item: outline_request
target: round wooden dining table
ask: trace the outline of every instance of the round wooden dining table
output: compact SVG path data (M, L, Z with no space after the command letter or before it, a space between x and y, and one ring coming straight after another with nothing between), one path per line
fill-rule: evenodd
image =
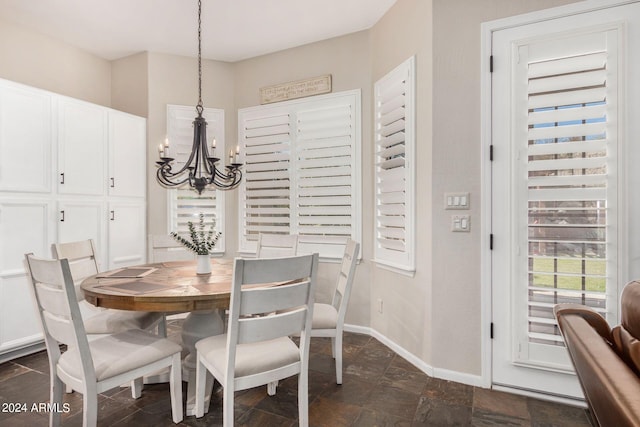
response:
M141 265L103 272L85 279L81 285L86 301L98 307L113 309L170 313L189 312L182 327L182 343L189 353L183 363L184 380L188 381L187 406L187 415L195 415L195 369L197 361L195 343L202 338L224 333L225 310L229 307L233 265L233 259L211 259L211 274L196 274L196 261L175 261ZM212 382L207 387L209 396L212 386ZM205 408L209 407L206 400Z

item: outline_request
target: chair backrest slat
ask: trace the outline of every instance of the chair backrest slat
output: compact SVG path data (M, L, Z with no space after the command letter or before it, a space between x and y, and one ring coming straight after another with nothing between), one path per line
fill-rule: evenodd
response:
M290 311L259 317L252 317L239 319L238 334L238 344L243 344L269 340L281 337L288 336L301 332L304 328L307 312L307 306Z
M293 307L305 305L308 300L308 294L310 286L309 281L307 280L297 283L277 286L269 288L256 288L243 290L241 295L242 301L240 307L240 315L244 316L263 313L268 313Z
M290 278L287 280L296 280L305 279L309 277L308 267L303 263L295 262L297 257L268 258L252 259L252 262L245 265L243 272L242 283L245 284L271 283L276 282L281 282L283 277ZM274 263L270 261L276 259L283 262Z
M72 276L77 283L88 277L97 274L99 271L96 256L95 244L91 238L87 240L64 243L52 244L52 254L55 259L68 259Z
M69 317L59 316L44 310L42 316L49 334L59 343L65 344L69 346L75 345L76 338L75 338L73 322Z
M298 235L264 234L260 234L258 238L258 243L256 256L260 258L271 258L295 256L297 253Z

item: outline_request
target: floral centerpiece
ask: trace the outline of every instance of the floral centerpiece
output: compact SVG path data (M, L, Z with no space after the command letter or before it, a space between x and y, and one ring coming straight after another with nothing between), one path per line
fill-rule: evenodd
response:
M204 214L200 213L197 228L191 220L187 223L189 231L189 238L184 237L175 232L171 232L170 235L187 249L195 253L198 259L198 265L197 274L206 274L210 273L211 269L209 257L211 251L215 246L222 233L215 231L215 219L212 223L208 231L205 229Z

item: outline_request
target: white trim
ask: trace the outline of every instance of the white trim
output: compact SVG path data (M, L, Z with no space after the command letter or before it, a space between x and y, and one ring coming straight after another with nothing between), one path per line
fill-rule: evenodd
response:
M553 402L562 404L584 408L588 408L586 401L580 399L572 398L549 394L536 392L534 391L499 385L493 385L492 390L500 391L523 396L530 397L541 400Z
M491 299L491 253L489 249L489 236L492 232L491 199L491 163L489 159L489 151L492 140L491 120L492 116L491 83L492 75L489 70L489 63L492 52L492 36L493 32L534 23L621 6L638 2L640 0L587 0L585 1L486 22L481 24L481 57L480 70L481 84L480 89L481 103L480 107L481 115L481 211L482 219L480 227L481 261L481 356L482 382L484 387L490 387L492 375L492 345L490 335L490 324L492 320ZM553 397L546 395L535 396L549 400ZM562 402L559 397L557 401Z

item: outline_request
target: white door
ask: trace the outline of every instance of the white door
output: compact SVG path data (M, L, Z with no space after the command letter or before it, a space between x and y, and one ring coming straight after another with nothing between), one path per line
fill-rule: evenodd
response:
M637 178L636 168L624 168L627 163L640 158L628 135L638 135L638 84L640 40L640 3L622 6L550 20L494 32L492 42L494 71L492 77L492 139L494 158L492 165L492 319L494 326L492 382L496 385L572 397L582 397L581 391L553 316L553 305L568 302L592 306L614 324L618 322L618 297L623 285L633 272L626 262L637 253L637 229L627 226L625 218L637 212L638 196L625 184Z
M146 193L146 146L146 119L117 111L109 111L109 196L145 197Z
M105 186L105 163L107 132L107 111L104 107L70 99L60 99L58 107L58 187L58 192L62 194L93 195L103 195Z

